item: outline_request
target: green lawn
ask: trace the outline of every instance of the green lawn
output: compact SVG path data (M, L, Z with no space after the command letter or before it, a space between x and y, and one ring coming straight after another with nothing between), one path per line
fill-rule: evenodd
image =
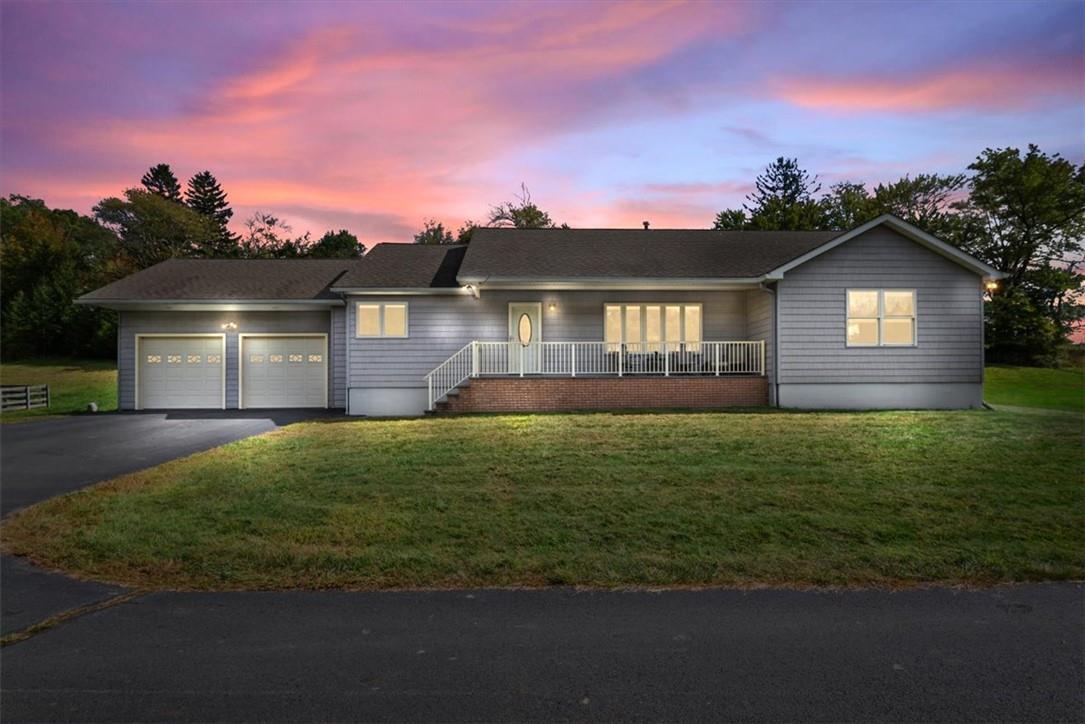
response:
M82 412L90 401L97 402L101 411L115 410L117 405L116 363L108 360L55 359L36 359L0 365L0 383L5 384L50 384L51 402L50 408L41 408L29 411L14 411L3 413L1 420L7 422L38 418L44 416Z
M986 402L996 405L1005 405L1085 412L1085 369L1054 369L1004 366L990 366L986 368L984 397Z
M692 585L909 585L935 582L972 584L1085 578L1085 468L1081 420L1075 416L974 412L639 414L487 416L388 421L324 421L300 424L145 471L31 508L3 524L4 549L79 575L152 588L243 589L581 585L606 587Z

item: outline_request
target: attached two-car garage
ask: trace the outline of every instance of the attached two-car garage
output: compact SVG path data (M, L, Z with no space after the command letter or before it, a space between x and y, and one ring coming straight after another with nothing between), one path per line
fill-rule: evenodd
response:
M220 334L140 334L136 340L137 376L136 409L225 409L228 378L236 380L239 408L318 408L328 406L328 339L326 334L300 334L278 335L243 334L237 336L236 354L227 349L226 335Z

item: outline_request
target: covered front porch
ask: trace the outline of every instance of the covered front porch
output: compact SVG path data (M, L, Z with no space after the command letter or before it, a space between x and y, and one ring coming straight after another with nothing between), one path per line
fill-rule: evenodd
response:
M532 338L530 318L525 315L513 329L515 336L508 340L473 340L426 375L428 410L433 411L442 403L446 409L458 407L448 399L469 383L476 385L470 396L477 399L479 388L491 391L498 403L475 400L471 411L506 409L594 409L620 407L697 407L698 395L708 408L733 404L751 405L767 403L765 340L689 341L678 342L542 341ZM677 379L729 378L756 378L756 383L673 382ZM513 384L479 384L471 381L487 379L520 381ZM533 384L532 380L580 380L576 382ZM625 382L599 382L607 379Z

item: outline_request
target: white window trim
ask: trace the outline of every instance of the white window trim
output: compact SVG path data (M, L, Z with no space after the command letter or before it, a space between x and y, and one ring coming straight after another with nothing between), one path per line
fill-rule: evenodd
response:
M845 314L844 327L846 348L875 348L879 347L902 348L914 348L918 346L918 293L916 289L891 288L882 289L860 288L847 288L845 292ZM876 320L877 336L877 341L871 344L861 343L854 343L848 340L847 327L849 319L876 319L872 317L850 317L848 303L850 293L877 293L878 307ZM887 319L910 319L912 323L912 342L901 344L884 342L883 322ZM885 293L908 293L912 294L913 312L910 316L886 316L885 311Z
M629 301L631 302L605 302L603 306L603 334L604 342L610 343L606 338L606 312L608 307L616 306L620 308L621 344L634 344L641 345L646 352L648 345L660 345L660 353L664 345L673 344L700 344L704 342L704 319L703 302L657 302L653 301L645 302ZM648 342L647 337L647 314L645 309L650 306L657 306L661 308L660 315L660 323L661 339L657 342ZM686 326L686 307L699 307L699 339L695 341L689 341L685 339ZM676 306L680 307L679 322L680 340L667 340L666 310L667 306ZM627 339L625 307L639 307L639 313L640 339L636 340Z
M408 339L410 326L409 317L409 305L406 301L380 302L359 301L354 304L354 337L360 339ZM375 335L361 334L358 329L359 311L360 307L378 307L378 320L380 329L379 333ZM385 310L386 306L402 306L404 310L404 335L391 335L386 333L385 322Z

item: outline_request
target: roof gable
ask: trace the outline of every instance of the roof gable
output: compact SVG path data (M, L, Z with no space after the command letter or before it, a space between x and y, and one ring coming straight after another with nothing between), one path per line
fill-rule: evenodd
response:
M769 271L766 276L771 279L780 279L789 271L879 226L885 226L892 229L904 237L982 276L994 279L1004 278L1005 274L970 255L911 224L891 214L884 214L849 231L838 235L819 246Z

